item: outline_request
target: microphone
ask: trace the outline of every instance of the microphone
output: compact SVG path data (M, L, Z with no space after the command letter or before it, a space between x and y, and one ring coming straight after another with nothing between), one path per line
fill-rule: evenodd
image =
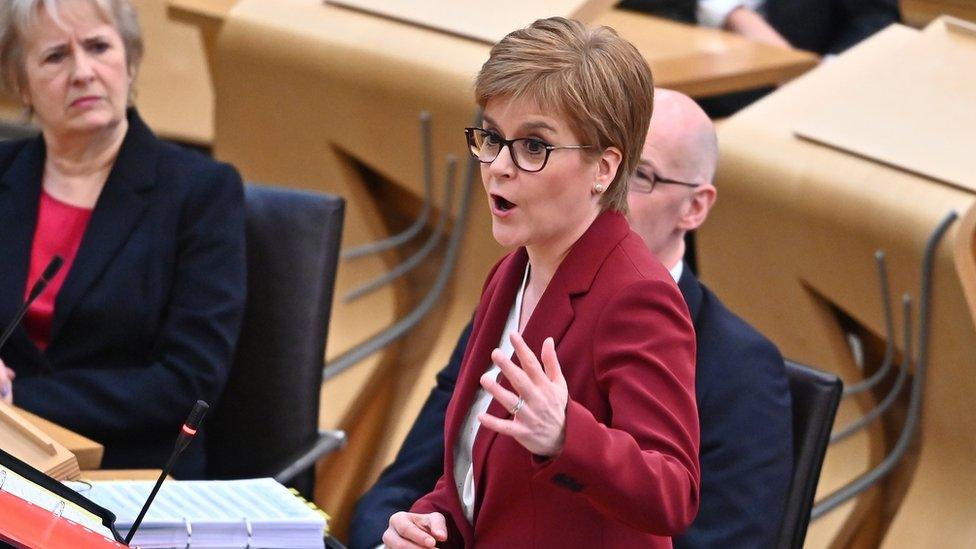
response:
M0 338L0 350L4 345L22 319L30 305L40 296L54 277L59 271L63 265L64 261L61 255L54 255L39 278L31 289L28 297L19 310L12 321L8 324Z
M169 474L181 453L185 450L195 436L209 408L209 404L202 400L198 400L191 411L186 421L183 425L174 446L174 450L165 466L140 512L125 538L124 543L129 545L160 488L162 483Z

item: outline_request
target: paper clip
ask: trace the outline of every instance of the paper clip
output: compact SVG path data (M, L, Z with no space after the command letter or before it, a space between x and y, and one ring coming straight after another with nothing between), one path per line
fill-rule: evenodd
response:
M253 535L252 526L250 520L246 517L242 519L244 523L247 536L247 541L245 549L251 549L252 535Z
M58 518L62 516L66 505L64 500L60 500L52 511L53 515Z
M0 490L2 490L4 485L7 478L7 471L5 470L0 470Z
M185 517L183 517L183 521L185 525L187 537L186 538L186 544L185 548L188 549L191 547L192 541L192 525L190 521Z

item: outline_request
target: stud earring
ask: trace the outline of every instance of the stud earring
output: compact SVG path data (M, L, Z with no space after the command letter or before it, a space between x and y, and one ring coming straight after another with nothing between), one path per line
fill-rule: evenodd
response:
M598 183L594 185L593 189L596 194L600 194L604 192L605 188L603 184Z

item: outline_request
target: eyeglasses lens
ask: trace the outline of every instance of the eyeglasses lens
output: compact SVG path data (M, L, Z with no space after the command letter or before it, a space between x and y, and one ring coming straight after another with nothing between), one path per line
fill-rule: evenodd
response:
M509 146L510 152L517 167L525 171L533 172L541 170L545 164L547 151L544 143L534 139L522 138L513 140ZM468 143L471 154L480 161L484 163L491 163L497 158L504 143L500 137L490 132L479 129L470 129L468 133Z

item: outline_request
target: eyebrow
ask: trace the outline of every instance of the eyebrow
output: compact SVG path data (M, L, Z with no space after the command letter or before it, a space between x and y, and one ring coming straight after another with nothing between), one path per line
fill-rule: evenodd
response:
M518 128L520 132L527 130L544 129L556 134L558 132L553 126L546 122L541 120L536 120L534 121L530 121L523 124ZM483 121L489 125L498 126L498 125L489 115L483 115Z
M55 42L51 42L50 45L44 46L41 49L42 52L47 53L68 46L70 41L66 40L62 40ZM106 34L102 33L98 33L90 36L81 38L80 42L84 44L99 41L107 41L108 39Z

